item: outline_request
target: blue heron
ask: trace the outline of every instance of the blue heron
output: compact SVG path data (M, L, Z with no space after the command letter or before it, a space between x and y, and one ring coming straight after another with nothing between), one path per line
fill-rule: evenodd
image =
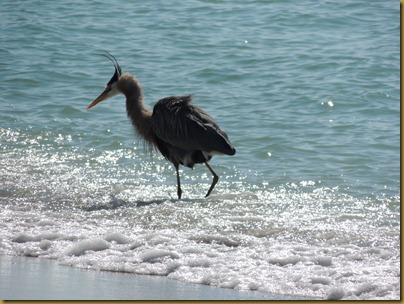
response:
M177 191L179 200L182 194L179 171L179 164L193 169L195 164L204 163L213 176L213 181L205 197L209 196L217 183L219 178L208 163L214 155L234 155L236 151L230 142L227 135L205 111L191 103L191 96L173 96L160 99L154 106L153 111L148 110L143 101L143 92L140 83L136 77L128 73L122 73L116 58L109 54L104 56L113 62L115 69L115 73L106 86L105 90L87 107L87 111L100 102L121 93L125 95L127 113L130 118L135 129L140 137L144 139L147 144L158 149L164 157L174 165L177 177Z

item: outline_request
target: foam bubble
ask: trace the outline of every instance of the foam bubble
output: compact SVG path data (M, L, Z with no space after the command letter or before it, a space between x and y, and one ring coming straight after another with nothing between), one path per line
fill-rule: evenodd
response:
M357 296L359 296L365 293L368 293L374 290L377 286L371 283L365 283L361 285L354 291L354 294Z
M343 288L341 287L332 287L328 292L327 296L327 300L340 300L345 296L345 292Z
M25 233L21 233L16 236L12 238L12 241L18 243L23 243L35 241L35 239L34 237L29 235Z
M94 239L90 240L86 240L80 241L70 247L67 252L67 255L75 256L79 256L85 254L87 250L88 251L100 251L105 250L109 248L109 245L105 240L101 239Z
M327 267L325 266L331 266L332 264L332 257L325 256L323 257L319 256L321 257L317 257L313 258L313 262L319 265Z
M17 243L36 242L38 242L42 240L53 240L64 237L63 236L63 235L59 233L45 233L34 236L26 234L27 233L21 233L12 238L12 241Z
M112 233L108 234L105 238L106 241L110 242L114 242L118 244L127 244L131 242L131 239L120 233L116 232L117 233Z
M313 284L317 284L328 285L333 281L330 278L326 277L315 277L311 279L311 283Z
M48 250L51 246L51 242L49 240L45 240L41 242L40 241L39 247L43 250Z
M279 257L269 258L268 261L270 264L280 265L278 266L294 265L305 260L303 257L300 257L296 255L296 256L283 257L281 258Z
M174 259L176 259L180 257L177 253L165 250L154 249L150 249L142 253L140 256L143 262L152 262L158 259L165 257L170 257Z

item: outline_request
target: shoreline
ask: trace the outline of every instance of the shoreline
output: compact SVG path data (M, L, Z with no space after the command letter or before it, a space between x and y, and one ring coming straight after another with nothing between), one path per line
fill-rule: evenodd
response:
M225 289L207 285L195 284L173 280L165 277L131 274L132 273L112 272L81 269L63 265L59 265L57 261L53 260L29 257L0 255L1 277L3 279L0 285L0 300L7 300L303 300L303 297L280 295L257 291L243 291L231 289Z

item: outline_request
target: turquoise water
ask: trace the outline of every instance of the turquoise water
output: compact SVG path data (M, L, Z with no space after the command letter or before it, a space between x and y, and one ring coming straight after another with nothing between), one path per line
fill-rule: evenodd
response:
M147 2L105 1L17 1L3 2L0 11L0 201L3 206L3 228L0 250L5 254L51 256L73 266L83 267L83 257L72 257L61 249L82 238L95 239L117 232L133 240L143 240L132 256L148 255L146 250L176 251L175 263L182 265L164 275L175 279L230 288L287 293L324 298L365 299L397 299L399 295L400 132L399 41L399 6L391 1L356 2L352 1L250 1L246 3L231 1L172 1ZM213 116L229 136L237 151L235 156L215 156L210 163L220 177L211 199L203 199L212 178L204 166L181 170L184 200L176 201L175 169L157 153L150 154L136 137L126 114L124 96L117 96L86 112L86 107L99 95L113 73L113 65L98 53L111 52L118 60L123 70L134 74L143 85L146 104L150 107L164 96L194 94L194 102ZM160 268L152 270L148 258L141 262L131 261L130 272L156 274ZM88 257L96 268L119 271L127 261L106 267L101 256ZM162 269L171 263L174 255L162 254L160 263ZM150 239L152 234L165 235L166 241L153 243ZM35 251L43 241L51 242L50 249ZM40 238L50 229L59 238ZM31 236L23 242L15 242L20 235ZM60 235L70 235L70 240L60 239ZM198 262L189 263L191 253Z

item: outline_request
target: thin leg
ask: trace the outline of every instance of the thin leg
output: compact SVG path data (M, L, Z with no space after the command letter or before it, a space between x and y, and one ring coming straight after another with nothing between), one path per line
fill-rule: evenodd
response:
M209 196L211 192L214 188L219 179L219 177L218 176L208 164L206 161L205 164L211 173L212 173L213 177L213 181L205 197L208 197Z
M180 178L178 169L179 165L178 164L174 164L176 170L177 180L177 189L178 199L181 199L182 192L180 184Z

